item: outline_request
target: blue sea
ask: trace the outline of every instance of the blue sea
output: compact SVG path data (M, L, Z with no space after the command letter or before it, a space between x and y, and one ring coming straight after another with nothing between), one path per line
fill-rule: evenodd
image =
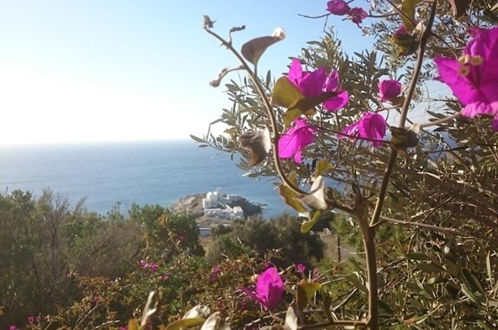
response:
M105 214L119 204L120 211L126 211L132 203L143 204L158 204L166 207L183 196L211 191L220 188L223 192L242 196L253 202L268 204L262 214L266 217L272 217L289 210L282 201L277 192L271 178L254 178L243 177L244 171L240 170L230 158L230 154L217 151L210 148L199 148L193 141L160 141L152 142L47 145L17 146L0 146L0 189L3 194L18 189L30 191L37 197L43 190L48 188L66 198L74 205L84 197L86 209Z

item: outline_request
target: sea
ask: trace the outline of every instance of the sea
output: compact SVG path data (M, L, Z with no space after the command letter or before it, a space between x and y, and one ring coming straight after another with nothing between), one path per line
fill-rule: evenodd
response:
M42 145L0 146L0 193L6 194L18 189L31 192L38 197L44 189L49 189L74 205L82 199L87 210L104 214L117 209L126 214L133 202L140 205L155 204L167 207L182 197L219 189L224 193L240 195L250 201L265 204L263 217L270 218L285 212L294 213L283 202L275 189L274 178L264 177L254 179L244 176L245 172L236 166L237 157L231 160L230 154L218 151L211 148L199 148L194 141L156 141L152 142L136 142Z

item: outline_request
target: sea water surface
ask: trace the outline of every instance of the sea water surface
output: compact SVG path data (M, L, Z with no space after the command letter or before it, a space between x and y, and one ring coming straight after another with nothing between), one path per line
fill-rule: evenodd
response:
M166 207L183 196L211 191L220 188L223 192L242 196L251 201L267 204L263 216L272 217L289 210L282 201L270 177L255 179L241 176L245 173L236 166L236 161L231 161L229 153L224 153L208 148L198 148L193 141L157 141L150 142L108 143L17 146L0 146L0 193L8 193L18 189L30 191L36 196L40 195L44 189L49 189L67 199L74 205L81 199L85 198L84 206L89 210L104 214L119 205L120 211L126 211L134 202L140 205L149 204L158 204Z

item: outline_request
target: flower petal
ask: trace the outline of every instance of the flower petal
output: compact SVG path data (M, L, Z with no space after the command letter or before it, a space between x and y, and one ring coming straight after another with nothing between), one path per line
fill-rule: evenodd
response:
M350 8L347 3L343 0L332 0L327 3L327 10L331 13L335 15L345 15L349 12Z
M347 105L349 101L349 95L347 91L338 90L339 94L338 94L331 98L323 102L324 107L329 111L335 111L340 109Z
M299 59L293 59L289 70L288 77L288 78L294 85L299 86L300 83L303 77L303 75L301 63Z

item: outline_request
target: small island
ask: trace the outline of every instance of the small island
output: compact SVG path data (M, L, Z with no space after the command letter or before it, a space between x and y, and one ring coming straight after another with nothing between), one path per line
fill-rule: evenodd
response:
M214 191L190 195L183 197L171 205L170 209L174 211L188 211L189 214L194 217L200 229L202 237L210 235L211 227L215 227L219 225L229 225L233 220L240 219L245 219L251 216L261 215L263 210L263 204L251 202L242 196L231 194L225 194L219 188Z

